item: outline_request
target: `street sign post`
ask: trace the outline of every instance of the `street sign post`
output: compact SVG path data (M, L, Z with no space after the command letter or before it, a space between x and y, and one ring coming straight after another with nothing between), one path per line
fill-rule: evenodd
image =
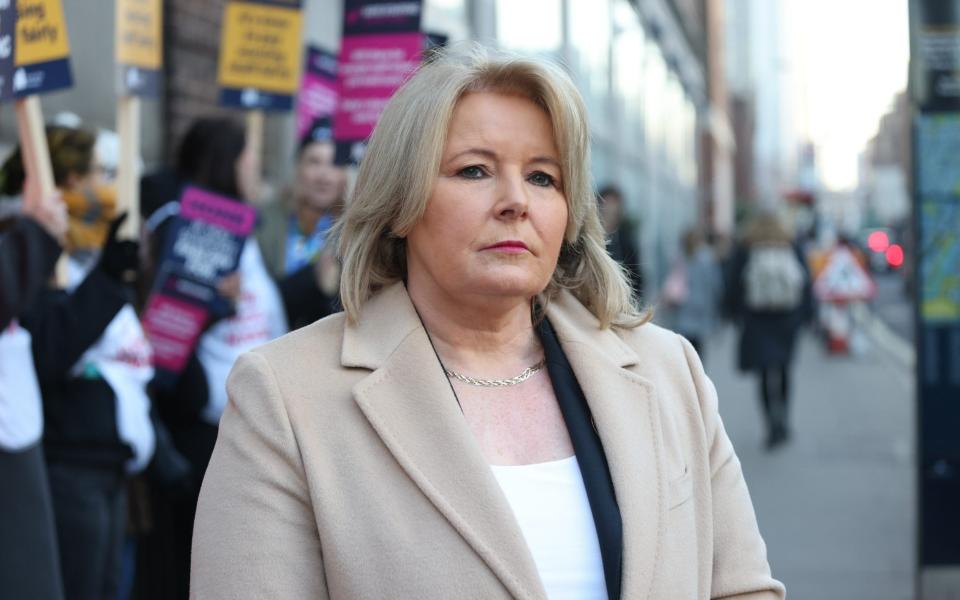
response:
M960 587L960 0L912 0L910 6L910 29L911 51L910 88L915 117L913 126L914 224L917 243L916 336L918 530L917 535L917 596L923 600L953 598Z

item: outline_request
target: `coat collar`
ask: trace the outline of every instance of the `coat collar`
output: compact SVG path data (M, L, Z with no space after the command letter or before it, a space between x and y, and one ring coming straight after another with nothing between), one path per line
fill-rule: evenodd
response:
M382 290L367 302L357 323L346 325L341 351L342 366L374 371L354 387L354 400L401 467L494 573L515 598L545 599L545 593L533 560L511 510L464 419L426 333L402 282ZM638 354L610 329L600 330L596 319L571 294L564 292L550 304L546 312L586 397L606 453L624 525L622 598L648 598L658 560L666 494L658 411L653 386L636 372L640 366Z

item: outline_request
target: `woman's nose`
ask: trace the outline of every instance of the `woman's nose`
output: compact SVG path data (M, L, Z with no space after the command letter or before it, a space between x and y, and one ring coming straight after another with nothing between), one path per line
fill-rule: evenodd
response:
M496 210L497 214L500 218L513 219L526 216L529 204L529 199L527 195L522 174L518 173L506 173L501 175L498 187L498 196Z

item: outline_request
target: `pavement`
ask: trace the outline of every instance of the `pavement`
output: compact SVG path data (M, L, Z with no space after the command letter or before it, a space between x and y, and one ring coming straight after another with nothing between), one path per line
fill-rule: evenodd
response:
M731 326L722 330L707 343L705 365L720 397L720 412L743 465L774 575L786 585L790 600L905 600L914 598L915 474L914 455L914 398L912 367L903 361L903 339L891 338L885 341L868 334L854 356L828 356L812 333L800 337L792 377L792 442L770 454L762 448L763 428L759 409L758 384L753 376L735 370L736 333ZM899 339L901 356L889 351L890 339Z

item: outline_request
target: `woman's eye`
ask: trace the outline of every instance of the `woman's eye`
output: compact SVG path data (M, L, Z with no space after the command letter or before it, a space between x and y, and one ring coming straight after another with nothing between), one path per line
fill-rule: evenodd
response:
M458 172L458 175L467 179L478 179L482 178L486 174L482 167L474 165L475 166L469 166L462 169Z
M547 173L541 172L534 172L528 177L528 181L537 186L544 187L549 187L555 185L555 178Z

